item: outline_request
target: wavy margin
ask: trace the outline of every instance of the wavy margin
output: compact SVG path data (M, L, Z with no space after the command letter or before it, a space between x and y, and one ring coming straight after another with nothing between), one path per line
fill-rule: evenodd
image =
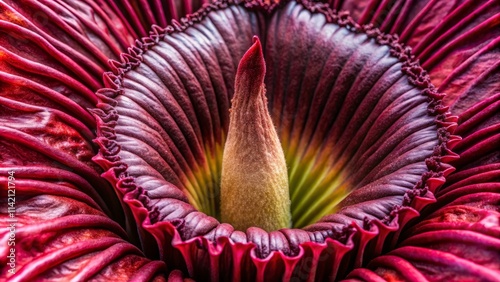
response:
M172 33L181 32L191 26L202 21L209 12L225 8L229 5L243 5L248 9L271 14L278 6L283 6L294 0L267 3L262 0L219 0L178 21L174 21L165 28L154 25L149 36L136 41L134 46L120 56L121 62L109 61L112 71L104 75L105 88L97 92L99 102L96 109L91 110L98 123L97 137L94 141L99 147L99 152L93 159L106 171L101 175L112 184L123 197L123 201L128 205L137 222L157 240L162 258L172 265L186 269L192 277L208 277L212 280L219 280L223 278L239 278L248 274L248 269L252 270L252 280L276 278L287 280L296 276L305 279L312 279L322 271L327 264L332 270L328 274L330 280L348 272L340 269L347 264L354 268L362 265L368 258L382 253L384 246L391 246L395 244L403 226L412 219L419 216L419 211L428 204L435 202L433 192L445 183L445 177L455 169L448 163L459 157L450 150L461 138L452 134L457 126L458 117L452 116L442 102L443 96L432 84L428 75L411 53L411 48L403 45L396 35L383 34L379 29L369 25L359 25L350 17L348 12L338 12L329 8L326 4L311 2L307 0L295 0L312 13L322 13L328 22L344 27L355 33L364 33L381 45L390 46L390 54L402 63L401 71L408 77L410 83L420 89L429 101L428 114L435 117L439 144L434 148L433 154L425 160L428 171L424 173L413 189L407 191L401 204L394 207L391 213L382 220L364 220L364 226L359 226L354 222L346 226L339 232L333 230L311 232L298 229L282 230L286 237L282 236L290 246L297 244L290 254L280 251L269 251L265 256L257 250L257 246L248 235L240 231L235 231L227 224L220 224L214 219L197 211L198 216L204 216L215 221L218 225L205 234L184 239L179 229L181 222L159 222L156 215L158 211L148 206L149 198L146 191L135 183L127 171L128 166L119 159L120 146L117 142L114 128L119 117L114 107L118 104L115 99L121 92L121 84L126 72L139 66L142 60L142 54ZM275 233L260 232L271 238ZM210 271L206 268L217 268L219 272ZM204 257L200 252L210 255ZM313 260L306 261L311 255Z

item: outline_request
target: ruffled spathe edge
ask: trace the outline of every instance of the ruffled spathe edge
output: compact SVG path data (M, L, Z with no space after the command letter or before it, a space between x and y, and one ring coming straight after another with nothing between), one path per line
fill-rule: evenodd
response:
M284 5L290 1L268 4L253 0L239 1L223 0L204 7L197 12L164 28L153 26L149 36L137 41L135 46L129 48L127 53L121 55L121 62L109 61L113 72L105 74L104 81L107 88L98 91L99 103L92 111L97 120L98 130L95 142L101 149L94 159L106 172L101 175L116 187L139 224L156 238L163 260L179 262L183 258L187 270L191 276L198 275L218 280L232 270L231 278L249 275L258 280L271 277L288 279L295 276L307 278L328 270L322 277L337 277L348 272L341 267L347 263L353 267L359 267L366 259L381 253L384 247L394 245L402 228L410 220L419 216L419 211L428 204L435 202L434 191L444 184L446 176L455 169L447 163L459 157L450 149L461 139L453 134L459 118L451 115L441 101L444 96L431 84L429 76L420 66L411 53L411 49L399 43L397 36L384 34L370 25L361 26L353 21L348 13L331 10L327 5L303 0L296 1L311 12L323 13L327 22L343 26L356 33L364 33L381 45L389 46L391 55L402 63L402 71L413 85L420 89L422 94L429 98L428 114L435 117L439 144L425 162L428 169L413 189L406 192L402 204L394 207L388 216L382 220L365 220L362 227L353 222L339 231L327 229L329 222L320 222L307 227L313 232L297 229L286 229L269 233L257 228L251 228L247 232L235 231L229 224L221 224L215 219L200 212L192 212L188 216L201 217L197 221L207 225L205 234L187 237L183 230L184 218L169 222L159 222L157 218L158 210L154 207L150 207L148 193L137 184L127 171L128 166L120 160L120 146L117 142L114 128L119 117L114 107L118 104L115 99L121 92L121 83L126 72L140 65L143 53L160 42L165 36L182 31L203 19L209 12L224 8L233 3L270 14L279 6ZM269 250L272 239L282 240L288 246L285 251ZM261 244L259 249L255 243L263 237L267 244ZM210 254L205 261L200 252ZM311 256L313 261L307 262L302 258ZM248 274L247 269L252 269L254 274ZM208 273L207 269L219 269ZM330 265L326 270L321 265ZM232 256L227 263L222 262Z

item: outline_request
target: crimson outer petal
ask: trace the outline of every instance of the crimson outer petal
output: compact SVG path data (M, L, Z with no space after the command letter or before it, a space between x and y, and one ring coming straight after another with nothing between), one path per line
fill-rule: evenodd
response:
M465 122L457 128L464 138L455 148L461 158L453 163L458 170L450 175L446 184L436 192L437 203L430 206L423 211L424 215L421 221L415 223L404 233L397 247L392 251L371 261L367 267L354 270L348 276L349 280L356 281L362 280L369 281L400 279L407 281L434 281L450 279L454 280L497 281L500 274L500 154L500 135L497 110L492 110L500 101L500 93L479 103L462 114L461 118L467 117L470 122ZM473 120L475 125L471 126Z
M168 0L164 1L156 0L149 1L137 0L112 0L108 1L102 0L97 0L99 4L103 3L112 7L112 11L120 18L131 34L133 34L135 39L148 36L150 31L150 27L154 25L165 27L172 21L175 23L186 15L194 12L204 5L213 2L212 0Z
M498 244L498 188L500 174L498 170L500 141L500 129L498 110L499 105L500 79L499 27L500 1L406 1L403 9L402 1L385 2L377 8L381 10L400 11L379 21L375 15L370 21L369 11L361 9L353 13L361 21L360 14L365 14L364 19L384 29L382 22L395 20L401 24L392 26L393 30L401 35L401 40L414 47L416 55L429 70L432 82L448 95L444 100L459 117L459 125L455 133L465 138L453 148L460 154L460 158L452 163L458 170L448 177L449 181L436 195L438 202L427 209L423 220L408 230L399 243L400 248L370 262L369 269L359 269L352 272L349 278L365 280L392 279L420 280L470 279L496 280L499 275ZM376 1L365 1L372 6L377 6ZM344 1L347 6L354 1Z
M500 35L500 1L478 0L478 1L460 0L440 1L432 0L407 1L403 0L391 1L369 0L331 0L327 1L331 7L340 10L347 10L355 20L361 24L371 24L386 33L398 34L401 42L413 48L413 52L424 68L428 71L433 83L441 93L446 93L445 103L451 106L452 113L459 114L481 101L497 93L500 89L499 53Z
M97 279L106 280L111 279L141 281L161 279L166 270L164 262L147 260L141 251L127 241L142 245L132 222L127 222L113 189L98 175L103 171L90 160L96 151L91 141L95 136L95 121L86 108L93 108L97 101L94 91L102 86L101 77L107 66L108 58L116 58L132 43L136 36L119 18L120 14L113 13L113 5L100 1L0 1L0 116L1 182L7 183L9 172L13 173L16 190L16 274L12 275L7 264L10 251L6 243L10 235L8 228L2 228L0 236L5 243L0 247L2 265L0 275L13 281L41 279L73 279L80 280ZM10 226L11 222L5 208L0 215L1 226ZM3 189L2 206L7 207L7 185ZM147 253L154 258L155 248L148 248ZM184 1L192 7L199 4ZM127 227L128 235L119 224Z
M393 38L369 27L356 25L348 16L335 14L325 6L302 1L303 6L294 2L283 2L270 22L269 29L279 35L292 35L279 29L295 25L304 27L306 22L321 25L332 21L343 34L366 32L367 36L358 38L387 45L385 51L394 55L392 61L384 62L382 55L365 64L383 63L383 71L374 76L361 71L361 80L367 84L377 78L405 73L404 80L388 79L386 88L395 82L407 85L406 91L425 94L421 98L411 99L415 113L411 110L401 117L403 123L396 121L376 124L401 137L387 137L397 143L412 135L411 130L405 133L403 124L417 115L425 120L419 127L439 128L439 141L422 141L420 150L429 150L428 156L416 160L425 165L411 169L416 177L408 188L381 190L374 198L389 198L373 203L373 209L352 197L345 200L342 211L304 229L285 229L267 234L257 228L252 228L243 233L196 210L180 189L189 175L197 173L191 167L207 166L207 158L223 141L235 67L254 34L262 34L265 15L274 13L276 6L249 1L238 4L217 2L188 17L181 25L176 24L165 29L154 27L152 36L145 39L134 48L134 52L115 65L114 74L107 74L107 88L99 91L99 109L93 111L98 119L99 137L95 140L102 149L95 159L106 171L103 176L117 187L140 223L157 238L164 259L175 264L184 261L190 275L214 280L237 278L252 279L285 278L304 275L319 279L334 278L345 264L360 266L364 259L380 252L388 236L396 238L392 232L417 215L419 210L433 200L432 192L444 182L443 176L451 171L451 167L439 162L441 158L454 159L444 144L451 138L456 119L448 115L439 100L442 96L434 89L425 73L412 59L411 54ZM270 99L271 109L281 107L282 118L276 119L279 130L285 141L293 143L291 121L304 97L296 93L284 100L279 88L288 85L278 73L274 79L271 70L265 84L273 95ZM407 165L396 161L393 167L378 157L386 149L377 150L373 146L370 166L358 171L369 175L359 183L358 192L363 194L363 187L376 188L378 183L369 181L385 175L374 172L384 167L389 174ZM270 47L288 41L297 44L290 54L310 47L287 36L279 41L270 36L265 41ZM285 60L277 60L279 56L271 53L267 58L269 65L279 65L273 71L287 73ZM359 73L356 67L349 73L339 73L339 88ZM336 126L345 127L354 111L342 110ZM353 49L350 65L363 58L363 52ZM355 103L364 100L357 91L344 98ZM226 20L233 21L238 15L238 33L228 26ZM289 75L300 75L306 66L289 70ZM308 29L297 29L298 36L307 36ZM395 156L410 149L402 147L396 147ZM207 40L193 41L192 35L201 36ZM377 114L388 118L393 114L382 111ZM340 139L339 144L348 147L348 140ZM314 263L311 269L307 264L311 258ZM218 42L217 48L212 47L209 42ZM287 25L282 24L278 19L287 19ZM319 12L313 17L307 10ZM245 44L237 41L249 37ZM391 101L402 93L387 91L396 95ZM371 99L382 99L372 93ZM356 89L365 94L369 89ZM395 64L396 72L388 71ZM427 109L426 99L432 101ZM306 114L299 107L298 114ZM377 134L368 130L365 134ZM353 174L351 179L360 179ZM364 200L370 199L365 193Z
M88 280L92 278L101 280L116 279L125 280L135 277L136 281L147 281L166 272L164 262L147 260L141 251L127 241L127 235L120 225L108 218L95 201L85 193L87 189L92 189L84 179L73 173L44 164L38 164L34 166L24 166L4 167L0 169L2 173L1 181L7 184L8 171L14 171L16 194L15 251L15 275L9 274L11 260L6 256L12 254L7 243L11 235L10 230L6 226L11 226L12 220L8 214L1 213L0 223L4 227L0 234L0 238L5 242L0 249L2 266L0 276L11 281L33 281L41 279L57 280L62 279ZM5 197L1 204L7 207L7 201Z

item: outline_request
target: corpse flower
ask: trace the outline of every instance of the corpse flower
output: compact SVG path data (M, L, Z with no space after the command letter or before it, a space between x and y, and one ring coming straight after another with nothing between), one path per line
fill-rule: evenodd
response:
M12 280L173 280L191 277L200 280L252 281L397 280L417 281L451 279L495 281L500 273L499 178L499 14L499 1L335 1L325 4L302 1L263 2L259 1L219 1L196 11L199 2L121 1L21 1L0 2L2 110L2 180L14 175L16 194L14 271L9 265L11 250L4 244L2 248L2 276ZM9 224L11 215L2 210L2 223ZM5 243L13 232L1 230ZM179 19L185 12L191 15L167 25L170 19ZM120 59L106 64L108 58Z

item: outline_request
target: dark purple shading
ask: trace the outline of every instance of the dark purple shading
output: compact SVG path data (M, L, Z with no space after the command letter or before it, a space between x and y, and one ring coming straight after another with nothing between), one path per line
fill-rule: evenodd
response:
M409 226L394 249L387 254L374 259L364 268L357 269L351 272L348 277L352 281L374 281L394 279L402 279L406 281L437 281L448 280L479 281L497 281L500 273L500 129L497 106L500 102L500 92L470 108L459 116L464 122L458 126L456 131L461 133L463 140L456 145L455 150L460 154L460 158L452 163L458 170L449 176L446 184L436 192L437 203L430 205L422 211L423 218Z
M500 91L500 66L499 62L500 30L500 1L478 0L479 1L461 0L442 1L438 0L399 0L395 1L369 0L332 0L326 1L335 9L349 11L352 17L361 24L372 24L383 32L399 35L400 41L413 48L413 52L422 65L429 73L433 84L438 88L439 92L448 94L444 99L446 104L450 105L453 114L459 114L481 101Z
M117 59L136 38L113 11L112 3L100 1L0 1L0 84L0 167L2 183L7 183L8 171L15 171L16 195L16 240L17 270L14 276L9 273L6 258L9 251L5 243L1 246L2 262L0 273L2 278L9 277L11 281L46 279L71 279L84 280L93 279L147 281L151 279L165 279L166 268L163 262L146 259L142 251L132 244L141 245L134 222L126 219L119 199L111 187L100 177L101 169L91 160L96 149L91 140L95 137L95 120L87 109L95 106L98 101L94 91L103 86L101 81L103 72L109 70L108 63L109 58ZM1 226L9 226L8 215L3 208L0 218ZM141 246L153 259L157 252L154 242L152 248ZM7 228L0 232L3 242L9 234ZM1 207L7 207L7 197L2 197ZM194 9L199 3L184 1ZM3 185L2 194L6 193L7 186Z
M434 200L433 191L443 184L444 178L452 169L441 161L449 161L455 158L445 145L448 140L458 141L449 134L454 130L456 118L448 115L440 102L441 96L431 84L427 75L413 59L410 53L391 36L384 35L368 26L359 26L344 14L335 14L324 6L303 1L303 6L318 13L313 17L300 3L283 2L279 8L252 1L239 4L216 3L190 16L183 22L163 29L155 27L152 36L137 44L121 63L115 63L114 74L107 74L106 88L99 91L101 102L94 112L98 120L100 153L95 159L106 171L103 176L117 187L143 227L153 234L161 247L163 260L188 269L190 275L198 278L225 279L241 277L245 279L264 278L288 278L305 274L320 279L342 275L346 265L359 266L365 259L380 253L388 236L396 238L393 232L417 215L419 210ZM195 210L188 202L181 185L193 167L205 164L205 150L213 150L217 144L222 144L237 63L251 43L251 37L256 34L262 38L269 66L266 81L272 113L282 113L275 121L281 136L293 135L295 128L304 128L290 122L298 115L294 123L305 123L308 116L302 111L313 107L311 97L299 93L293 83L304 81L303 73L311 75L313 80L321 77L322 71L314 68L305 72L307 59L290 65L290 58L298 58L301 50L312 50L311 60L324 61L320 47L313 46L317 31L308 27L325 24L325 20L348 37L359 40L360 48L349 44L338 48L339 58L351 58L345 70L333 63L324 65L338 75L338 84L330 83L329 87L339 95L323 96L321 91L315 97L325 102L336 115L325 119L316 116L316 123L335 121L331 127L315 131L319 134L334 133L321 138L313 134L304 134L304 139L324 138L345 147L352 160L349 177L359 185L357 192L364 203L348 196L342 210L302 230L288 229L267 233L252 227L245 233ZM365 124L368 141L360 142L338 133L347 132L355 137L358 130L347 125L351 123ZM401 175L412 175L410 183L389 174L413 163L418 164ZM342 99L356 105L367 122L353 118L356 107L339 107ZM345 84L356 80L380 84L376 90ZM412 149L405 146L411 140L421 153L411 157ZM374 73L368 72L368 66L382 64ZM293 46L282 54L278 44ZM420 138L411 137L413 133L428 129ZM370 48L380 51L379 57L370 56ZM288 75L299 79L286 82ZM405 153L400 162L395 157ZM307 264L311 259L314 263L311 269ZM235 30L228 22L234 21ZM387 138L387 143L376 141ZM370 130L373 123L378 129ZM400 117L394 115L404 110ZM392 182L396 186L383 185Z

